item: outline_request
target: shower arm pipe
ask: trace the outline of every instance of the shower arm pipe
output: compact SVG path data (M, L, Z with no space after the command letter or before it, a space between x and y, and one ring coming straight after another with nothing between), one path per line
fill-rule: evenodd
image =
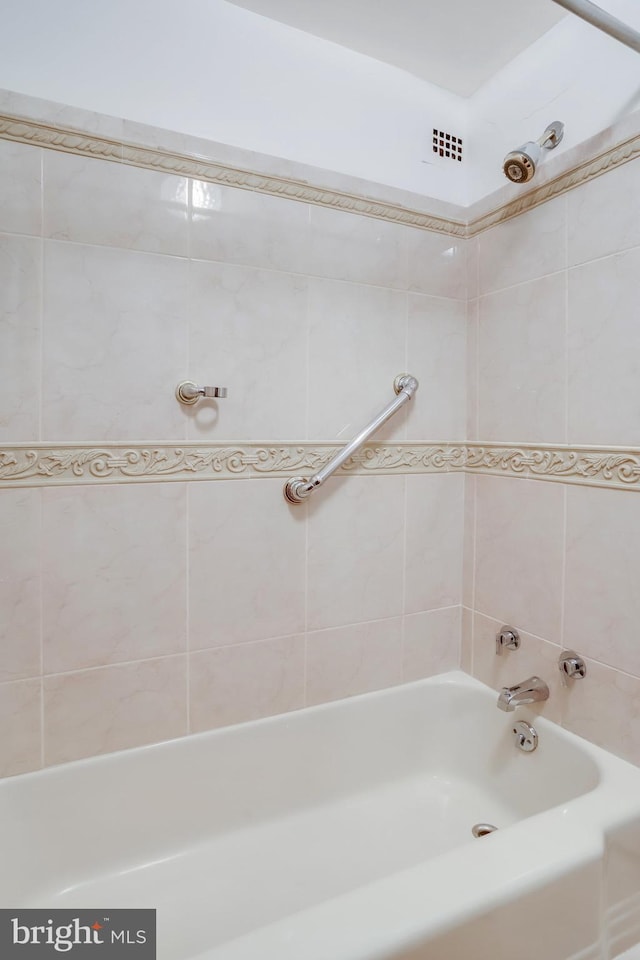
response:
M589 23L640 54L640 33L615 17L588 0L554 0L555 3Z
M407 373L397 377L394 382L394 389L397 395L370 423L359 432L355 438L338 452L323 468L310 478L295 477L288 480L284 488L285 498L291 503L303 503L315 489L320 486L350 458L368 440L370 436L412 398L419 386L417 379Z

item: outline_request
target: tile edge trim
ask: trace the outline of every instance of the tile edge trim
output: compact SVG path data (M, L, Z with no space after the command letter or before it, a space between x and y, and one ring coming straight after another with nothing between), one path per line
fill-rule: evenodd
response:
M3 113L0 117L0 139L167 173L311 204L464 239L474 237L498 224L511 219L640 156L640 134L616 144L593 157L581 161L552 180L511 201L500 205L470 222L445 218L400 205L292 178L266 174L204 158L116 139L63 126L57 126Z
M190 177L204 181L311 204L462 238L466 238L467 230L465 222L443 218L396 204L313 184L293 178L261 173L211 160L114 139L7 115L0 113L0 139L51 149L80 156L96 158L174 175Z
M109 442L101 444L72 443L7 444L0 446L0 488L37 487L115 483L162 482L264 478L285 478L296 474L311 475L327 462L340 445L307 443L235 444L216 444L161 442ZM465 442L433 442L427 443L367 444L343 466L341 474L376 475L418 474L459 472L640 491L640 450L615 447Z

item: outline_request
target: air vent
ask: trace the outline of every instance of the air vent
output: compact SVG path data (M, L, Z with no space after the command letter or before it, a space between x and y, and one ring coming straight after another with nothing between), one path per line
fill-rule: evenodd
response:
M462 162L462 139L444 131L433 128L433 152L444 158L448 158Z

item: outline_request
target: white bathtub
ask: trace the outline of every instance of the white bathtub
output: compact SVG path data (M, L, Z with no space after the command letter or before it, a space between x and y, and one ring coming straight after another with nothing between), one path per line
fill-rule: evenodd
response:
M640 939L640 771L522 709L508 714L496 709L496 692L456 671L436 678L279 717L67 765L0 781L0 907L92 908L157 907L159 960L470 960L607 960ZM533 721L540 738L538 750L528 754L515 748L510 729L517 718ZM499 831L474 840L471 827L482 820L499 826Z

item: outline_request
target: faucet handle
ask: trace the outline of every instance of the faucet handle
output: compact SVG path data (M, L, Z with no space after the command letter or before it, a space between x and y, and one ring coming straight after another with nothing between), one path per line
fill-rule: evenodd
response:
M558 662L560 671L563 675L563 680L584 678L586 674L586 665L584 659L574 651L570 650L566 650L561 653Z
M504 649L511 650L515 650L519 649L521 642L519 634L515 628L505 624L496 635L496 655L501 655Z

